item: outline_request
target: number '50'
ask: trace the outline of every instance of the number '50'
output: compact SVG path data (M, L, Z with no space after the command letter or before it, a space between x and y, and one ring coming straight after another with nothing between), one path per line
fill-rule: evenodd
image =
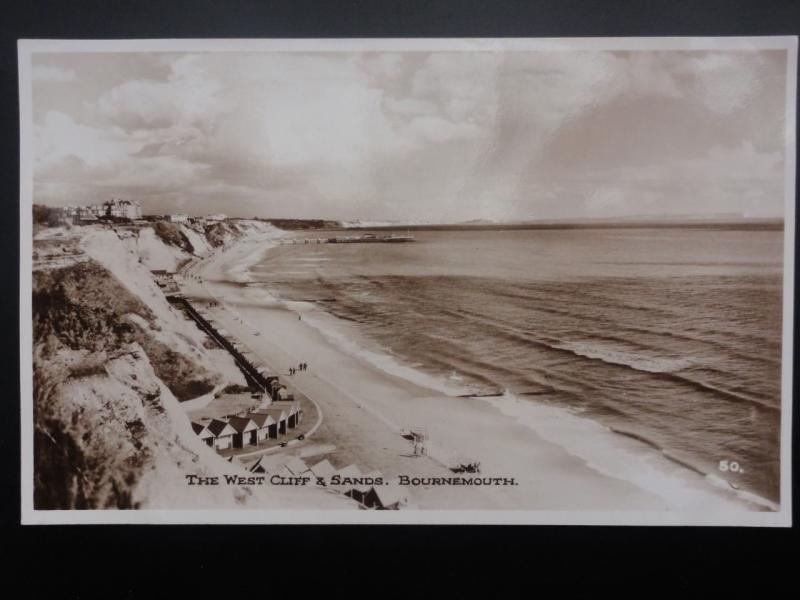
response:
M719 470L725 472L729 471L732 472L743 472L738 462L734 461L724 460L719 461Z

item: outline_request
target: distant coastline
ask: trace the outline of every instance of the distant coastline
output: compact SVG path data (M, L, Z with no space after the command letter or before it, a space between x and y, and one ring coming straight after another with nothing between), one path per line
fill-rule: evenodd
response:
M748 231L752 230L777 231L784 230L784 219L742 219L740 220L685 220L587 221L550 221L515 223L475 223L390 225L355 227L348 227L347 229L381 230L388 231L411 231L478 230L562 230L585 229L672 229L677 228Z

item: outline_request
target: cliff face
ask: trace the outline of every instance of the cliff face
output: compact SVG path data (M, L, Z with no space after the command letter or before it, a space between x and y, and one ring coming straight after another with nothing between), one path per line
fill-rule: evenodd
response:
M47 230L34 241L35 259L33 276L34 506L38 509L152 508L188 508L235 507L244 503L267 507L281 500L274 492L264 495L266 490L231 487L204 488L201 493L186 485L185 474L205 476L239 471L198 440L180 403L228 385L245 383L227 354L210 346L205 335L169 305L150 274L146 250L152 255L167 253L188 258L186 236L174 240L177 246L165 244L158 232L88 227L69 230ZM264 229L259 225L237 231L241 235ZM297 506L297 497L288 502Z

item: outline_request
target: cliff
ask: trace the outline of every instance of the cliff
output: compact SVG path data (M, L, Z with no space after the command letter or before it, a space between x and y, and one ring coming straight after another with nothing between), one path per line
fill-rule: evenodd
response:
M180 403L234 384L245 384L242 376L227 353L215 347L202 332L169 304L149 272L158 268L170 268L217 245L201 232L182 225L160 230L149 225L136 228L85 227L43 229L34 240L33 304L34 462L34 504L37 509L272 507L314 505L340 501L313 490L278 491L270 487L209 486L201 489L187 485L185 475L241 474L238 465L226 461L198 440ZM217 233L226 242L247 235L270 233L268 224L240 223Z

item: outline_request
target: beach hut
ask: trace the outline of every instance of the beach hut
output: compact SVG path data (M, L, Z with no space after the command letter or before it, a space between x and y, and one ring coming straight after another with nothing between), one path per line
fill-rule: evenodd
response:
M264 412L259 412L257 411L246 414L248 418L255 422L258 427L257 434L257 442L261 442L270 438L269 432L272 427L276 432L275 438L277 435L277 429L276 424L272 416Z
M194 432L200 438L202 442L211 447L213 447L214 443L214 435L205 425L192 421L191 425Z
M274 402L271 406L275 408L279 408L285 411L287 415L288 425L289 428L295 428L300 422L301 412L300 407L298 402L292 401L279 400Z
M218 419L214 419L207 425L207 429L213 434L214 438L213 447L218 450L227 449L233 447L233 436L238 432L226 422Z
M276 438L280 435L284 435L287 433L288 417L284 410L277 408L268 408L264 409L260 409L259 412L263 412L271 416L274 422L274 429L275 433L274 437ZM272 431L274 430L270 429L270 437L273 437Z
M332 475L336 473L336 469L326 458L308 469L315 478L322 478L326 483Z
M283 466L294 476L301 476L309 470L308 467L304 461L298 457L293 457Z
M247 445L257 445L258 426L251 418L236 416L231 416L228 421L229 424L236 432L233 437L233 447L238 448L242 448Z

